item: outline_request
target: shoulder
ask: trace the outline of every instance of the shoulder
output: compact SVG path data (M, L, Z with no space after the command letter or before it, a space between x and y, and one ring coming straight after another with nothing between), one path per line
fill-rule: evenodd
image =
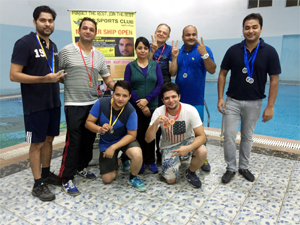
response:
M22 37L16 41L16 45L24 45L24 44L28 46L29 47L33 47L33 43L37 43L35 37L34 33L32 31L31 33L26 35Z
M63 53L71 51L75 51L76 49L74 45L74 43L70 43L72 44L69 44L62 48L60 52Z
M270 45L263 41L265 40L261 39L262 43L262 49L266 50L264 51L269 51L271 53L277 52L275 48L274 47Z
M105 58L102 52L97 49L94 47L93 46L94 53L95 51L95 56L100 58L104 60Z

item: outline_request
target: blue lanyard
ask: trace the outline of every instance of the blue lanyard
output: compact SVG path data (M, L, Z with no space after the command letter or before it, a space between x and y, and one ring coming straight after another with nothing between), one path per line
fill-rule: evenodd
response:
M54 65L55 61L54 56L54 51L52 47L52 68L47 57L46 53L40 40L38 35L37 34L36 32L36 39L38 43L42 49L44 53L46 59L51 72L52 73L54 72L55 74L55 63ZM53 71L52 69L53 67Z
M260 40L255 50L249 60L248 59L246 45L246 41L244 44L244 62L247 69L247 73L250 78L252 78L253 72L254 63L258 50L260 44ZM252 66L252 67L250 71L249 62L251 62Z
M188 52L188 62L187 67L185 63L185 58L183 58L184 69L186 74L187 74L187 71L193 55L192 52L193 54L194 50L197 46L196 44L194 47L190 52L189 54Z

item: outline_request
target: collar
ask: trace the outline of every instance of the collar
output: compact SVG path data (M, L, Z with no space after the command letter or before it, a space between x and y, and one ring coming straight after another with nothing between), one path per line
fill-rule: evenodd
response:
M191 50L187 52L185 49L185 45L182 45L181 50L182 48L182 51L187 53L191 52L198 47L199 44L197 42L196 44Z
M41 43L46 46L46 44L45 40L41 37L39 36ZM36 33L32 32L29 34L35 38L33 39L36 39L36 35L35 37ZM51 47L52 43L53 43L51 39L49 39L49 49Z
M260 44L259 48L261 48L265 46L265 42L264 41L261 37L260 39ZM240 48L244 48L245 38L239 45Z

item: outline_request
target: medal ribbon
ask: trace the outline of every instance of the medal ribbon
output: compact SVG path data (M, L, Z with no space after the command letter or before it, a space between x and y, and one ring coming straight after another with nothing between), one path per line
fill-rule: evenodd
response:
M177 120L180 114L181 109L181 105L179 102L179 108L174 118L173 118L175 122ZM167 107L166 109L165 116L168 117Z
M163 48L159 57L156 62L157 62L157 64L160 59L165 48L165 43L163 47Z
M44 53L46 59L50 70L52 72L50 73L55 73L55 64L54 51L52 47L52 68L46 54L42 44L38 35L37 34L36 32L36 38L38 43L42 49ZM52 69L53 67L53 71Z
M113 103L114 100L112 98L111 107L110 120L109 125L111 125L113 127L117 121L119 117L123 111L125 107L124 105L117 117L113 123L112 125L112 111L113 105L112 107Z
M79 42L78 41L78 46L80 50L81 55L85 66L86 68L87 73L89 77L90 82L92 82L92 78L93 66L93 61L94 51L92 51L92 63L91 70L91 74L89 74L87 66L82 52Z
M257 46L255 50L249 60L248 59L246 46L246 42L245 41L244 48L244 62L247 69L247 73L250 78L252 78L253 72L254 63L258 50L260 43L260 41L259 41ZM251 71L250 69L249 62L251 62L252 66Z

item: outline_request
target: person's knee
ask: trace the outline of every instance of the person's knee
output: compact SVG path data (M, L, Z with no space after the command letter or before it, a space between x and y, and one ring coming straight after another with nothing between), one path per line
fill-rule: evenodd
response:
M131 148L126 151L126 155L132 160L130 161L142 161L143 159L142 152L141 148L137 147L132 147L134 148Z
M39 142L41 143L31 143L29 151L30 149L31 153L33 151L40 151L42 148L44 144L44 142Z
M172 178L174 179L166 179L166 182L169 184L174 184L176 180L176 178Z
M111 173L104 174L101 176L102 178L103 183L108 184L112 183L116 177L116 173L114 172L109 172Z
M53 136L46 136L45 142L52 143L53 142L54 138Z
M194 151L193 157L194 155L194 157L205 158L206 160L207 155L207 151L206 147L202 146L198 148Z

